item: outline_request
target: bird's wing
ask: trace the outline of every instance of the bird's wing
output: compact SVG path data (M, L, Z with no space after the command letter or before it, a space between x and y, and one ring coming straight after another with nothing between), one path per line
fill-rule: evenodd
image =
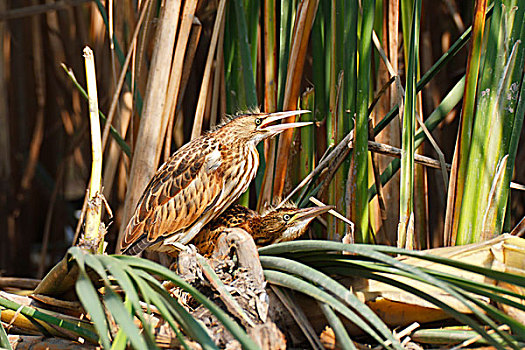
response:
M187 229L200 219L220 196L222 188L222 169L220 165L222 161L221 153L217 144L192 142L184 146L171 157L157 172L146 188L128 225L122 243L122 249L125 250L134 245L141 245L139 252L162 237ZM201 149L200 153L195 151Z

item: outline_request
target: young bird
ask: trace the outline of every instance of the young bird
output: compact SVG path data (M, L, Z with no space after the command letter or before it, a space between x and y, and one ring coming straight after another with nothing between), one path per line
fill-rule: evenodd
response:
M255 211L237 204L230 207L221 215L209 223L194 239L192 243L196 246L198 252L204 256L210 256L214 252L219 237L225 228L231 228L236 227L241 228L248 232L253 238L258 247L280 242L291 241L301 236L306 230L309 223L316 217L334 208L334 206L329 206L315 207L300 209L292 204L288 203L277 209L270 209L261 215Z
M218 216L240 197L255 176L259 165L259 157L256 146L262 140L276 135L285 130L312 124L308 122L274 124L282 119L308 112L309 111L290 111L267 114L263 113L243 114L181 147L162 165L146 187L128 224L121 242L121 248L124 254L137 255L146 249L162 252L169 252L175 250L174 244L187 244L198 234L207 223Z

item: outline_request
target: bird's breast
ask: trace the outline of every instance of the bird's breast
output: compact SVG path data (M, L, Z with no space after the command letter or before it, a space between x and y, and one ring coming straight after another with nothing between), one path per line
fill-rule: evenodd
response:
M220 167L223 162L223 156L219 148L216 148L206 156L205 161L205 168L207 172L211 172L214 171Z
M242 193L244 193L255 176L259 165L259 158L258 153L255 147L243 147L236 149L226 149L221 151L222 157L222 163L218 170L222 177L222 182L223 186L221 199L218 204L222 211L226 209L238 199Z

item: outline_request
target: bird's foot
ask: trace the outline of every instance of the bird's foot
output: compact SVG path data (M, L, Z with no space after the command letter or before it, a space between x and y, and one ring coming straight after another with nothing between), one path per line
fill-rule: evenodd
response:
M188 244L186 245L178 242L174 242L169 244L175 250L181 252L183 252L194 255L198 252L196 247L192 244Z

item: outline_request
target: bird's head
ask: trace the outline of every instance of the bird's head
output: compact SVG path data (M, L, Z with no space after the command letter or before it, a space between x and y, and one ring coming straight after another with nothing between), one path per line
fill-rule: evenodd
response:
M306 113L310 111L300 110L294 111L281 112L266 114L268 113L253 113L243 114L233 119L218 129L218 132L231 134L232 138L249 143L257 144L264 139L275 136L285 130L293 128L300 127L312 124L312 122L276 123L283 119Z
M298 209L294 204L287 204L277 209L271 209L260 218L260 225L259 236L254 237L255 243L260 246L275 243L289 241L301 236L306 230L309 223L316 217L327 212L335 206L322 206Z

